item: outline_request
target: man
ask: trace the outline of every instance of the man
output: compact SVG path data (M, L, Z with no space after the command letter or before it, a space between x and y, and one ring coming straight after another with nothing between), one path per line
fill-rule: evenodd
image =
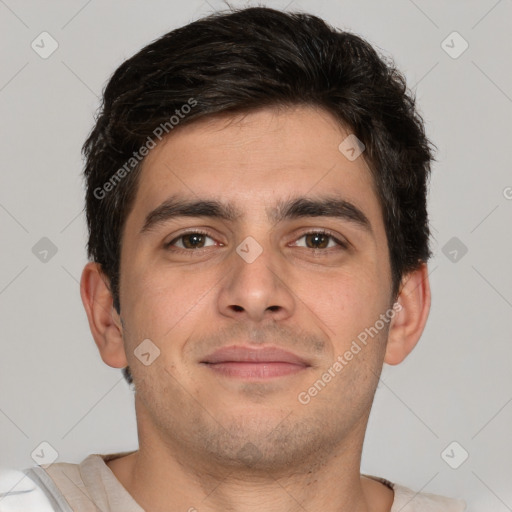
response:
M362 512L463 511L464 501L413 491L383 478L360 474L361 454L367 423L383 363L397 365L413 350L425 326L431 303L427 264L430 256L426 188L432 157L431 146L401 74L358 36L332 29L316 17L261 8L251 8L208 17L164 35L118 67L105 89L103 109L84 147L90 261L82 272L81 293L92 333L104 363L122 369L134 388L139 440L138 451L87 457L80 465L64 463L24 470L55 510L131 512L209 511L285 511Z

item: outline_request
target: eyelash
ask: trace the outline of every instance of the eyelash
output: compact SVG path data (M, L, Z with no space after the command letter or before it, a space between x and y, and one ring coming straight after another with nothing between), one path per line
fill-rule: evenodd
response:
M165 244L164 248L172 251L179 252L195 253L208 248L189 249L177 248L173 248L172 245L177 241L188 235L197 234L209 237L209 238L213 239L208 232L198 229L184 233L183 233ZM348 243L344 242L336 237L330 230L320 229L302 233L295 241L299 240L308 235L313 235L317 234L322 235L326 235L336 243L343 249L348 249ZM335 248L332 247L328 248L308 248L304 248L312 251L327 252Z
M334 235L331 231L324 229L320 229L318 230L314 230L302 233L296 240L299 240L304 237L308 235L315 235L315 234L328 236L331 240L335 242L340 248L344 249L348 249L348 243L341 240ZM326 252L335 248L332 247L323 249L314 249L305 247L312 251L317 251Z

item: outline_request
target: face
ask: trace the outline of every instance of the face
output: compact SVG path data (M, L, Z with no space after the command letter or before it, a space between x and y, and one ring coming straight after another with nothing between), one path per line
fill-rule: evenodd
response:
M180 453L237 464L274 468L316 456L327 447L331 451L362 439L382 365L391 314L391 277L386 236L381 211L364 155L350 160L338 147L349 134L326 112L307 107L279 111L264 110L242 116L204 120L179 129L148 154L141 173L138 191L123 232L121 263L120 302L126 356L134 378L139 431ZM135 354L141 346L146 354L144 365Z

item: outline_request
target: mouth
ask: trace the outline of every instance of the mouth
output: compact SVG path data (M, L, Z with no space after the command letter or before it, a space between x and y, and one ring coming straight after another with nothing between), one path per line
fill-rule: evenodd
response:
M229 346L216 351L205 358L201 363L205 365L210 369L223 376L242 379L264 379L288 376L305 370L311 366L305 359L297 355L283 350L276 347L264 347L256 349L251 347L233 346Z

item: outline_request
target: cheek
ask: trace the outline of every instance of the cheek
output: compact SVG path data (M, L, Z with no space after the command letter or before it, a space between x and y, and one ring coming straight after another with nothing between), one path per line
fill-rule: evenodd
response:
M206 305L209 297L208 290L212 286L206 276L183 276L175 271L148 269L133 276L126 288L126 321L125 342L127 349L128 362L137 381L147 380L157 386L167 386L176 393L176 379L182 382L191 382L187 365L182 365L182 353L187 340L205 316L205 310L212 306ZM142 341L150 339L156 348L149 344L151 354L158 354L150 366L143 366L137 359L137 349Z
M388 323L382 322L380 316L389 306L387 299L387 283L379 282L379 277L372 265L362 267L353 265L341 271L333 272L326 276L316 276L314 280L307 279L305 274L296 277L297 295L314 314L311 318L325 333L331 340L334 359L350 351L354 353L347 356L356 360L360 363L369 363L372 368L381 356L387 336ZM353 370L359 364L350 364ZM311 287L311 281L316 284Z
M130 322L138 336L153 339L157 345L170 337L177 341L181 339L175 335L183 326L193 321L204 312L205 306L211 298L210 294L214 292L214 288L219 279L210 272L187 272L174 268L166 268L162 265L146 265L136 270L127 269L127 277L124 297L126 306L125 310Z
M374 271L365 267L353 265L342 270L334 270L328 274L311 276L304 273L300 275L296 275L294 279L296 295L330 328L338 334L349 331L370 321L374 322L376 317L380 314L383 301L383 294Z

